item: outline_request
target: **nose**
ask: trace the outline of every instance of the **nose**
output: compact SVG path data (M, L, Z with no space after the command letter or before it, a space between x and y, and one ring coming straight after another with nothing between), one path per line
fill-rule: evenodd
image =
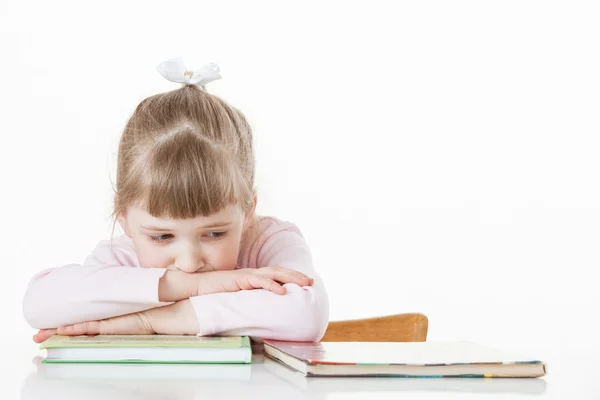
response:
M191 247L188 247L179 252L173 264L177 268L182 271L188 273L193 273L198 271L204 268L205 264L202 256L199 250Z

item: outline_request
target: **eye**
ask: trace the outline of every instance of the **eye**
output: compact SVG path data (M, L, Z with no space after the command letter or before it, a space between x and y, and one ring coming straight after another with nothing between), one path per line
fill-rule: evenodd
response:
M227 232L210 232L207 234L210 238L217 239L221 238L225 236Z
M149 236L150 240L154 242L165 242L172 238L174 236L170 234L162 234L164 235Z

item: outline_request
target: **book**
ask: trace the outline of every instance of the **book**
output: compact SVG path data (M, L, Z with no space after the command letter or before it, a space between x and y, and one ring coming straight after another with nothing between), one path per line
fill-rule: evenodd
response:
M405 377L401 379L393 379L374 377L338 377L332 376L327 378L306 376L300 372L266 356L263 363L266 370L282 380L289 383L303 392L321 393L392 392L446 392L481 393L543 394L546 390L546 381L542 379L525 379L519 378L485 379L465 377L447 377L443 379L424 379L420 377Z
M479 378L502 377L506 378L539 377L546 375L546 364L541 361L468 342L325 342L317 343L264 340L264 352L266 356L302 373L306 376L390 376L413 377L462 377Z
M47 350L47 356L41 363L150 363L173 364L249 364L252 360L252 351L249 337L244 336L228 337L207 337L180 335L125 335L67 336L55 335L40 344L40 350Z

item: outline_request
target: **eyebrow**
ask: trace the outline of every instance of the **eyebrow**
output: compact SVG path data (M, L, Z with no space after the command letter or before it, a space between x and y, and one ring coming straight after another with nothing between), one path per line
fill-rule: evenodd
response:
M224 227L231 224L231 222L217 222L202 227L199 229L204 229L218 227ZM173 230L172 229L153 226L139 226L143 229L157 231L165 231L170 232Z

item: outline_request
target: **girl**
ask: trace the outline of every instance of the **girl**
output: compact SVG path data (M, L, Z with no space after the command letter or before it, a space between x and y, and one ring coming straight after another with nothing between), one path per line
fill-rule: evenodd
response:
M113 230L118 221L125 234L118 238L100 242L81 265L73 264L41 271L32 278L25 294L23 308L25 319L32 327L40 330L33 338L38 344L52 335L115 334L154 334L246 335L258 338L304 341L319 341L328 325L328 298L321 280L313 268L310 251L298 227L275 218L254 215L257 197L254 185L255 164L251 129L241 112L205 90L206 83L220 78L218 66L211 64L196 72L185 71L181 57L160 63L158 70L168 80L183 83L181 88L144 99L127 122L119 144L116 188L114 197Z

